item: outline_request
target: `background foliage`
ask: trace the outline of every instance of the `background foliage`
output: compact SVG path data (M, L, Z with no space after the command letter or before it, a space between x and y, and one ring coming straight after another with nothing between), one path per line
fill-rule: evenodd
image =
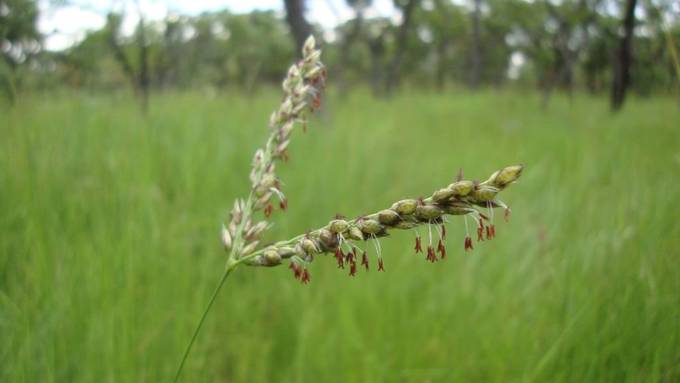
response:
M468 176L488 175L498 164L524 162L528 168L521 182L505 192L515 212L509 224L500 224L498 240L477 245L472 254L463 253L463 223L456 219L449 226L450 259L433 265L413 254L411 233L400 233L383 242L387 272L346 276L331 260L314 262L311 285L299 285L285 268L239 270L221 295L187 365L185 376L190 381L547 381L674 381L680 379L679 281L677 274L679 228L675 199L680 191L675 179L680 163L677 109L669 98L635 102L613 118L603 100L579 96L570 104L561 95L547 114L534 113L535 105L511 93L398 96L388 103L374 101L363 91L342 102L330 101L325 115L312 123L310 132L293 140L290 163L281 169L291 203L289 213L276 215L271 240L287 237L323 223L337 212L354 215L383 206L398 198L423 194L450 180L461 165ZM145 120L130 100L74 96L19 104L2 127L0 182L0 271L1 381L168 381L223 265L218 229L234 197L244 194L251 153L264 136L265 114L277 103L278 93L267 92L250 100L234 94L209 99L199 94L159 95Z

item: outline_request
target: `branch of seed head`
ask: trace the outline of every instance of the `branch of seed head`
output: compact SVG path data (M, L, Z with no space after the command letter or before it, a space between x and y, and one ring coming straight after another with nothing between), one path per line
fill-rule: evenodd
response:
M498 193L517 180L521 176L523 165L516 165L503 168L493 173L487 180L482 183L460 179L446 187L436 191L428 198L400 200L387 209L351 220L346 220L339 218L332 220L324 227L243 255L242 262L252 266L275 266L281 264L283 259L291 259L290 265L295 277L305 283L309 281L310 276L306 266L319 254L334 253L339 268L344 268L347 264L351 276L356 275L358 262L368 270L369 264L366 251L360 248L354 241L374 240L378 261L377 265L379 272L384 270L380 244L377 239L388 235L390 229L412 229L416 232L415 247L416 254L423 252L421 235L416 228L427 225L428 242L426 260L433 262L446 257L446 249L444 243L446 238L445 219L446 215L461 215L465 217L466 234L463 248L467 251L474 249L468 229L467 216L471 217L476 224L478 241L489 240L495 237L494 208L505 208L505 218L509 218L510 208L497 197ZM437 240L436 251L434 244Z
M288 159L287 149L292 132L296 124L301 124L306 132L307 111L314 112L320 107L321 95L326 79L326 70L320 59L321 52L315 48L315 39L310 35L303 47L303 58L291 66L282 84L284 98L279 108L272 113L269 121L270 133L264 148L258 149L255 153L250 174L252 188L247 200L237 199L230 214L230 223L222 229L222 240L226 248L232 250L228 259L237 259L243 254L251 253L258 245L258 237L271 226L265 221L254 222L254 213L262 209L266 218L275 210L271 199L276 196L281 210L286 210L288 201L282 191L280 182L275 173L275 161Z

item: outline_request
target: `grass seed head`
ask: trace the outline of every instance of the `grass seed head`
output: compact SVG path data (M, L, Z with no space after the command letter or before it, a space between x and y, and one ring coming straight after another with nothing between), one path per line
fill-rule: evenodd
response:
M352 242L373 239L378 257L378 271L385 271L380 243L376 238L388 235L388 231L395 229L405 230L414 229L421 225L428 225L429 241L427 248L427 258L431 263L446 257L444 215L472 215L479 223L478 232L480 240L495 238L495 227L492 222L485 226L481 219L487 219L477 207L492 209L498 207L504 208L507 216L511 210L497 198L497 194L520 177L524 167L520 165L507 166L495 172L483 184L463 179L462 171L458 173L457 181L434 192L429 198L409 199L400 200L387 209L352 220L337 217L324 227L286 241L282 241L258 250L259 238L269 227L265 220L253 224L253 214L261 209L267 218L275 210L271 200L274 194L278 197L281 210L285 210L287 201L276 173L276 160L287 160L291 135L296 125L302 124L306 130L307 111L313 111L319 108L326 77L326 69L320 60L321 52L316 49L316 40L311 36L305 42L303 48L303 59L291 66L281 86L285 93L281 103L271 115L269 122L270 136L265 147L257 150L253 158L250 178L252 186L251 195L247 200L237 199L231 212L229 225L222 230L222 241L226 248L232 248L230 257L241 258L248 265L271 266L281 264L283 260L290 259L294 276L305 284L311 280L306 265L314 260L314 255L325 253L334 253L340 268L349 263L351 276L357 273L357 246ZM439 241L435 250L432 234L432 224L438 225ZM464 245L466 251L472 250L472 239L466 233ZM368 259L364 250L360 264L368 269ZM422 251L421 237L416 235L416 249ZM342 249L350 245L351 251L345 254Z
M313 262L313 255L324 253L334 253L339 269L349 265L349 273L352 277L358 272L356 246L352 241L373 240L387 235L390 230L403 230L412 229L428 224L429 240L426 245L420 235L416 235L416 252L426 253L426 261L435 262L445 259L448 255L445 245L446 232L444 215L471 215L477 223L477 241L492 240L496 235L496 229L491 220L492 214L487 215L479 209L503 208L507 214L510 210L505 204L496 198L502 189L495 185L505 182L514 182L521 173L521 169L516 167L506 167L496 172L486 181L482 183L466 180L461 180L437 191L430 198L408 199L397 201L388 209L381 210L376 213L361 216L353 220L346 220L339 216L324 227L293 239L273 245L262 251L276 250L282 259L291 258L306 262ZM384 265L381 254L379 241L375 241L376 251L378 255L378 271L384 271ZM464 251L474 250L472 238L466 233L464 240ZM267 265L272 263L266 260L261 262L251 262L250 265ZM351 251L345 253L342 249L344 243L349 243ZM432 228L439 236L438 242L432 238ZM280 248L288 248L289 252L285 256L281 254ZM365 261L362 255L361 266L367 266ZM300 267L299 278L302 278L303 268Z

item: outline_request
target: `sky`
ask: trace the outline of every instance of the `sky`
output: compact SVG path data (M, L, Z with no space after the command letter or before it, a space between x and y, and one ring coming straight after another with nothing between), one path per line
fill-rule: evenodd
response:
M107 12L112 11L124 11L127 16L123 23L123 33L132 33L138 21L137 1L123 0L97 0L85 1L81 0L67 1L68 5L56 6L49 0L39 0L40 13L37 27L45 36L44 47L52 51L65 49L82 40L88 30L96 30L104 26ZM190 15L197 15L203 12L217 11L226 9L234 13L245 13L255 10L273 10L284 16L283 0L171 0L167 1L153 0L139 0L140 10L148 20L160 20L171 14ZM307 0L307 17L310 22L320 24L327 30L340 23L352 18L352 11L346 4L345 0ZM371 6L366 13L366 17L383 16L398 17L399 15L392 4L392 0L374 0Z

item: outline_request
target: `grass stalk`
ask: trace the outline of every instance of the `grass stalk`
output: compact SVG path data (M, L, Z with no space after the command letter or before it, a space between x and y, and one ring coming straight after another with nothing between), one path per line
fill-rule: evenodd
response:
M206 318L228 277L238 265L238 262L229 262L209 301L205 309L202 314L200 319L186 348L174 378L173 382L177 383L189 354L196 339L204 323Z

